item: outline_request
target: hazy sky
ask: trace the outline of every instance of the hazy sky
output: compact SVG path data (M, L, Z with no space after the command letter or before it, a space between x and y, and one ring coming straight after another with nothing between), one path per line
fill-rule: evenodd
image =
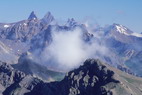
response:
M0 0L0 22L13 22L25 19L27 19L30 13L30 12L34 10L39 18L42 18L46 12L47 13L49 11L53 14L55 18L65 20L68 18L74 18L79 21L87 19L89 19L93 20L94 23L97 23L101 25L117 23L124 25L134 31L138 32L142 32L142 0Z

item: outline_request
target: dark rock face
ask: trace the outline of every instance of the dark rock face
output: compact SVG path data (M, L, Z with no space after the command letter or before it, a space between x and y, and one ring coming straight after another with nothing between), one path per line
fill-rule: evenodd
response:
M102 65L102 63L98 60L94 60L90 59L85 61L83 66L81 66L77 69L68 73L68 77L67 75L63 81L68 81L69 87L68 85L69 89L69 95L92 95L96 94L97 95L106 95L104 94L109 95L107 94L111 95L111 92L104 88L102 87L111 82L118 84L116 83L119 83L119 81L113 78L114 72L108 69L107 68L106 66Z
M5 63L0 62L0 84L6 89L4 90L8 92L4 95L10 95L8 93L10 90L10 88L14 88L17 84L18 83L25 77L25 74L19 71L15 70L9 65Z
M10 67L10 65L6 63L0 62L0 84L6 89L3 91L3 95L24 95L24 93L30 90L32 90L35 85L39 82L40 82L40 80L32 77L33 76L27 75L24 73L20 71L13 69L11 65Z
M35 11L32 11L28 19L29 20L33 20L37 19L37 17L35 13L33 12Z
M18 82L22 80L25 76L25 74L19 71L15 70L9 65L5 63L0 62L0 69L1 73L0 71L1 75L0 78L1 76L1 82L0 80L1 84L5 87L8 87L9 86L15 82Z
M93 59L89 59L85 61L84 64L77 69L73 70L68 73L67 74L63 80L58 82L53 82L47 83L40 80L29 75L25 75L25 74L19 71L14 69L9 65L5 63L0 62L0 85L1 85L6 89L0 89L1 90L3 95L141 95L142 93L140 89L142 89L141 88L137 86L142 84L142 79L137 79L136 77L132 76L130 77L134 79L135 77L135 82L132 80L129 79L130 75L123 73L125 74L121 74L122 72L113 71L111 70L116 70L111 67L105 64L98 60Z
M106 68L106 66L102 65L100 61L98 60L90 60L92 59L85 61L84 65L79 67L79 68L72 71L68 73L65 77L61 82L57 82L45 84L40 84L36 86L35 87L32 92L25 94L28 95L62 95L96 95L112 95L112 92L107 89L102 86L104 86L109 83L112 82L115 84L119 83L119 81L113 78L114 72ZM111 86L110 88L108 89L111 89ZM113 85L112 87L113 88ZM37 90L38 89L40 90Z
M54 18L50 12L49 12L41 19L41 23L44 25L49 25L53 20L54 22Z

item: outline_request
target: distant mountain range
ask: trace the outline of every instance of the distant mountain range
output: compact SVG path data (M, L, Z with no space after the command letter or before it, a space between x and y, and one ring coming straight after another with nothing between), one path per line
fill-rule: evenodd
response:
M18 57L19 57L24 53L29 52L33 55L36 50L37 55L40 55L41 51L43 51L46 47L52 43L52 30L54 29L57 31L67 31L71 30L71 31L77 28L81 29L83 32L82 36L83 40L87 43L92 39L93 39L94 43L96 42L104 45L110 49L110 54L105 56L100 54L101 53L94 54L99 58L104 61L110 64L113 64L116 68L118 64L119 66L117 67L126 68L130 68L130 72L131 71L141 76L141 72L137 72L138 69L133 68L133 65L138 66L135 64L131 62L136 60L138 61L137 65L141 63L141 60L134 56L140 56L140 52L142 51L142 45L141 47L142 41L142 34L137 33L133 32L129 29L123 25L115 24L105 27L95 27L95 30L94 28L90 34L90 32L85 25L86 24L76 22L73 18L68 20L64 25L61 25L57 23L53 15L49 12L41 19L38 18L34 12L31 12L31 13L27 20L23 20L15 23L0 23L0 40L3 45L1 45L1 47L5 45L7 52L11 54L7 55L12 57L7 57L10 62L8 63L17 63L18 61ZM1 61L8 62L2 57L0 57ZM4 50L1 51L4 52ZM15 58L14 59L14 60L11 59Z
M141 87L142 86L138 87L138 83L142 83L142 79L133 76L130 79L131 75L139 76L142 76L142 58L142 33L136 33L126 27L122 25L118 24L109 25L105 27L98 26L94 28L87 27L85 23L80 23L74 20L73 18L69 19L63 24L58 23L52 14L49 12L40 20L33 11L28 18L28 19L13 23L0 23L0 59L1 63L0 70L0 89L0 93L4 92L4 95L45 95L42 93L47 93L46 95L56 95L58 92L58 95L94 95L95 92L97 95L113 95L141 95ZM92 60L87 60L83 66L68 73L63 80L65 73L77 67L77 66L66 71L65 71L60 68L67 68L63 66L59 66L56 57L48 56L44 58L43 54L50 54L50 52L45 52L54 43L54 34L53 32L66 34L67 33L73 33L74 30L81 31L79 37L81 37L80 41L84 44L79 48L83 48L83 51L91 52L91 56L86 57L79 63L75 63L81 65L88 57L93 58ZM89 45L91 47L93 44L92 50L87 50ZM55 81L59 81L61 82L45 83L45 82ZM122 94L114 94L119 92L118 89L122 91ZM101 63L103 62L109 64L109 67ZM104 76L99 76L100 71ZM40 92L36 91L36 89L40 89ZM93 67L98 70L94 71ZM92 77L92 81L88 80ZM95 60L94 59L98 59L102 61ZM137 85L131 86L130 85L136 84ZM124 75L121 71L125 72ZM105 48L103 52L102 48ZM94 89L98 89L96 92ZM66 38L62 40L67 40ZM127 73L132 75L125 74ZM114 67L118 69L114 69ZM96 85L98 86L91 86ZM59 93L58 88L60 91ZM63 90L66 89L66 91Z

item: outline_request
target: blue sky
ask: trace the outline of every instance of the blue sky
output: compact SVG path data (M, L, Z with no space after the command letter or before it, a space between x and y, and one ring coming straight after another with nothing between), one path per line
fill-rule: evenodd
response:
M30 13L30 12L34 10L39 18L41 18L49 11L53 14L55 18L65 20L69 18L74 18L78 21L84 20L86 19L90 19L95 23L97 23L101 25L117 23L124 25L132 30L136 32L142 32L142 0L1 0L0 3L0 22L15 22L20 20L27 19Z

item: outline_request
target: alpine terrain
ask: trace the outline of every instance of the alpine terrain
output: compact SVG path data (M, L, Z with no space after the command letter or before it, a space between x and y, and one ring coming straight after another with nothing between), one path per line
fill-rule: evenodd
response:
M108 25L103 27L98 25L89 26L85 23L77 21L73 18L69 18L66 22L60 23L49 11L43 18L39 19L33 10L27 19L12 23L0 23L0 95L142 95L142 63L142 34L134 32L127 27L120 24L116 24Z

